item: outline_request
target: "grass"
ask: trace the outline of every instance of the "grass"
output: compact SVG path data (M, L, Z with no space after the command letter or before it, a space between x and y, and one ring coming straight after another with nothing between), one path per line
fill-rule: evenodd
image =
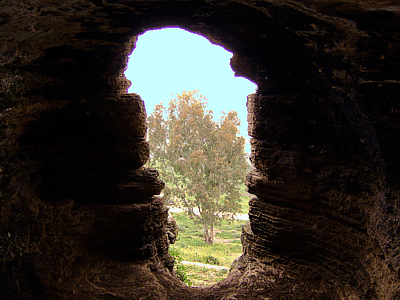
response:
M241 232L240 232L236 230L223 230L225 231L219 232L216 235L217 238L224 239L232 239L230 240L239 239L240 241L241 236Z
M228 270L224 269L218 270L202 267L191 265L187 265L186 267L185 265L187 278L189 279L193 286L206 286L214 284L219 282L223 280L228 274Z
M215 238L214 245L209 245L204 242L202 225L197 224L184 213L172 213L178 225L178 235L176 243L170 246L170 253L177 261L187 261L224 266L229 268L234 260L242 254L242 246L240 240L242 226L248 221L232 221L222 220L221 224L217 225L215 228L216 233ZM189 265L184 266L178 263L179 267L185 274L185 282L194 286L204 286L211 285L224 279L227 275L227 270L218 270Z

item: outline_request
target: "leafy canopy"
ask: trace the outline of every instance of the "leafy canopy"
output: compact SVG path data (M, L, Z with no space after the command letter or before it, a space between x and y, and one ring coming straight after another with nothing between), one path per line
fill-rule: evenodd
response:
M161 177L167 184L163 194L168 202L175 202L186 209L190 215L203 225L207 244L213 242L213 232L214 224L219 221L221 217L232 217L234 213L240 210L240 195L239 185L244 179L247 168L244 151L245 139L239 135L240 121L235 111L223 112L218 121L213 121L213 112L207 109L207 99L194 90L177 94L175 99L171 99L167 108L160 103L155 108L152 114L148 119L148 133L151 155L149 165L160 169Z

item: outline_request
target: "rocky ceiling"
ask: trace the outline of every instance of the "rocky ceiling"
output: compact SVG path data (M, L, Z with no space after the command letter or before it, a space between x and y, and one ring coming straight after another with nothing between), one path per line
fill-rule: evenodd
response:
M399 210L400 154L400 6L397 0L297 0L187 1L81 0L3 0L0 4L0 107L1 111L0 287L3 299L363 299L400 299L400 215ZM249 133L252 137L252 161L256 169L245 178L249 191L255 195L250 202L250 223L242 229L243 253L223 282L207 288L189 288L170 274L173 263L168 253L167 220L168 211L159 195L164 186L156 170L143 167L149 156L146 134L145 107L140 96L126 93L129 82L123 75L128 56L135 47L135 36L147 30L176 25L199 34L235 53L230 63L237 74L258 83L258 91L247 99Z

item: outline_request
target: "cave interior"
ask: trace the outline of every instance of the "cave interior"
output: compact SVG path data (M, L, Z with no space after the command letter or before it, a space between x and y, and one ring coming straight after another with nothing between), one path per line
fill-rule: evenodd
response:
M184 1L98 0L3 0L0 5L0 124L1 128L0 161L0 289L3 299L212 299L228 300L251 299L400 299L400 100L400 6L397 0L188 0ZM137 36L148 30L176 26L200 35L232 52L231 66L235 73L258 84L257 92L247 97L248 129L251 140L251 161L255 168L246 177L247 188L254 197L250 202L249 222L242 230L243 255L234 263L226 280L209 287L195 288L184 285L170 273L174 261L168 253L168 210L160 194L165 186L156 170L144 166L149 157L149 146L146 140L146 99L126 92L131 83L124 76L128 58L134 49Z

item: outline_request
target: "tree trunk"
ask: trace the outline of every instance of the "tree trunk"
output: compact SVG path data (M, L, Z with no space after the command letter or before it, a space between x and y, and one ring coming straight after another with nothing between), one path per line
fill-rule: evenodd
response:
M214 234L214 226L215 225L211 224L211 243L209 244L213 244Z
M210 236L209 228L208 228L207 224L204 224L204 228L205 240L206 244L211 244L213 243L212 236L212 235Z

